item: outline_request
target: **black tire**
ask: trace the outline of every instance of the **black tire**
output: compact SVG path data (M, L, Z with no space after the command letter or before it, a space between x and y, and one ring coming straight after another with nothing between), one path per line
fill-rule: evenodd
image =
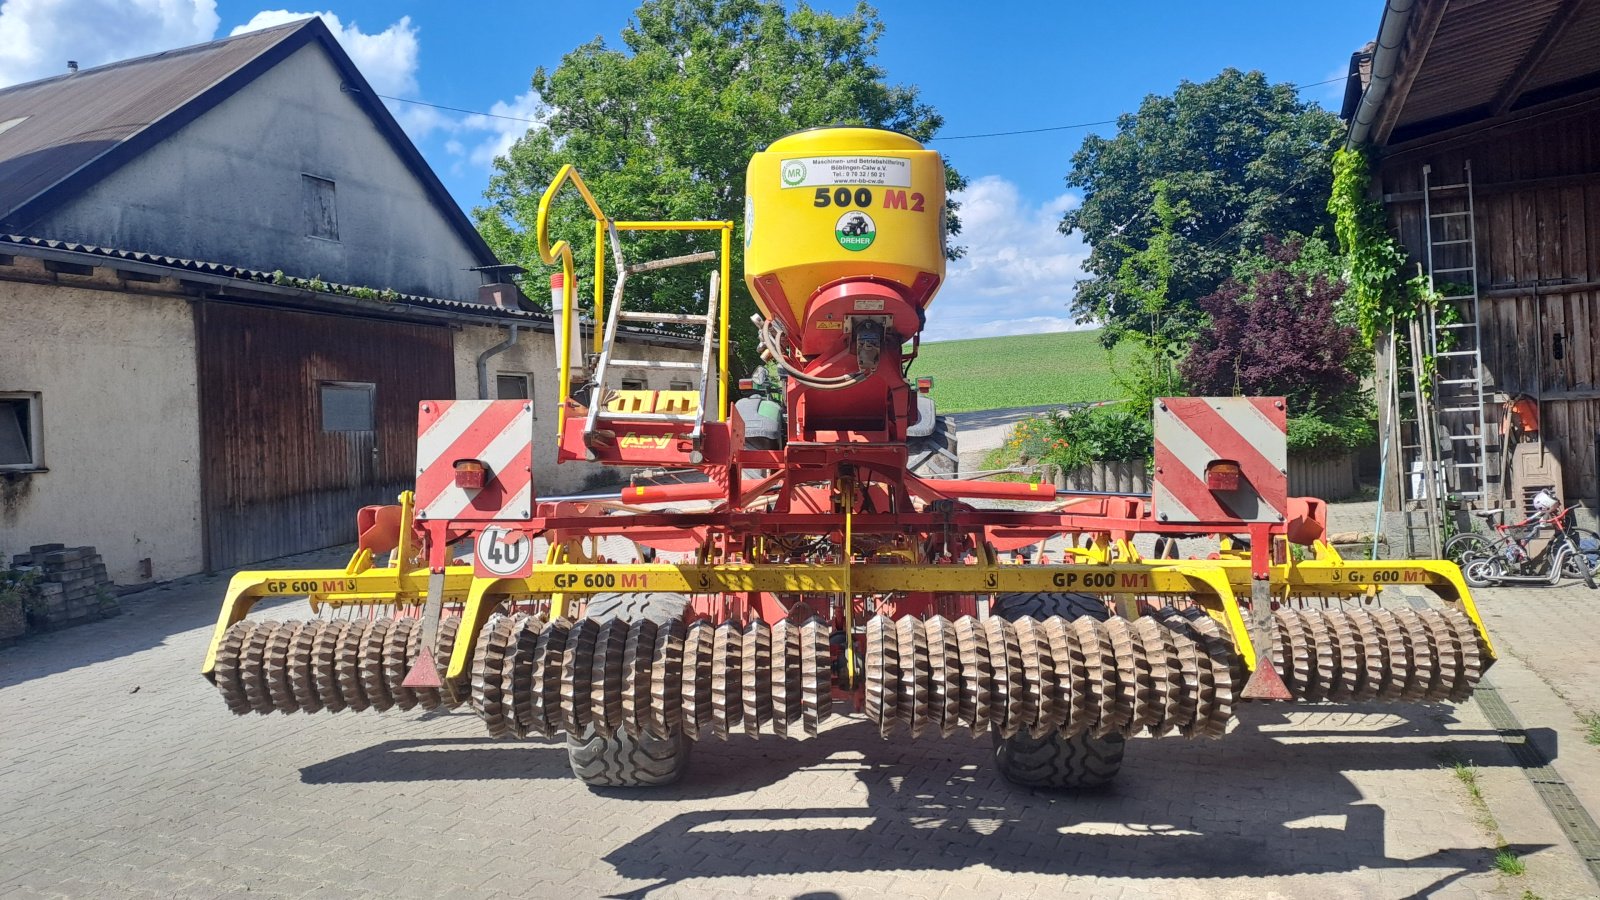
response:
M1482 558L1491 555L1494 551L1493 544L1482 535L1471 532L1464 532L1453 537L1441 548L1444 558L1464 567L1470 559Z
M1079 593L1010 593L997 595L991 607L991 614L1013 621L1026 615L1040 621L1057 614L1069 621L1084 616L1090 616L1103 622L1111 616L1101 596Z
M1025 731L1004 739L996 729L992 733L996 768L1010 782L1027 787L1075 790L1099 788L1109 784L1119 772L1125 750L1125 740L1120 734L1097 738L1084 731L1068 738L1057 731L1036 740ZM1101 597L1080 593L999 594L990 608L992 614L1012 621L1026 615L1040 621L1056 614L1069 620L1085 616L1104 621L1111 616Z
M577 779L592 787L621 788L664 786L677 782L688 769L691 743L681 731L664 741L642 734L636 738L620 731L609 737L597 734L591 729L581 736L567 736L567 748L570 766ZM631 621L645 619L661 624L683 618L689 602L687 595L672 593L610 593L593 595L588 602L585 617L602 621L619 618Z
M995 763L1001 774L1012 783L1028 787L1077 790L1099 788L1111 783L1119 772L1124 753L1125 740L1120 734L1095 739L1087 731L1065 738L1057 731L1035 740L1025 730L1008 739L1002 738L997 731L993 733Z
M691 746L687 736L680 732L665 741L644 735L634 738L620 731L610 738L591 733L582 739L568 738L567 745L570 767L579 780L592 787L627 788L664 786L678 782L687 769Z
M1578 536L1572 532L1568 532L1565 538L1569 552L1562 563L1562 574L1568 577L1581 578L1589 589L1596 589L1595 570L1600 567L1591 565L1588 555L1582 550Z
M690 599L685 594L662 592L643 593L597 593L591 596L586 606L584 617L602 622L615 618L621 618L630 622L640 619L647 619L659 625L683 618Z

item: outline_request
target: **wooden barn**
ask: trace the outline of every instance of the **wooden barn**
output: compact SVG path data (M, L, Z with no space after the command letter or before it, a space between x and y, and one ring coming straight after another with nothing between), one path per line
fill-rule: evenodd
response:
M1447 482L1434 497L1460 496L1464 507L1524 509L1528 493L1549 486L1567 503L1584 503L1591 524L1600 495L1600 210L1600 0L1387 0L1377 40L1352 58L1343 111L1350 145L1370 150L1376 192L1381 192L1391 225L1416 264L1429 273L1448 310L1419 341L1437 343L1435 386L1423 432L1406 431L1407 447L1393 447L1386 496L1392 501L1428 501L1423 456ZM1403 351L1398 383L1406 385Z

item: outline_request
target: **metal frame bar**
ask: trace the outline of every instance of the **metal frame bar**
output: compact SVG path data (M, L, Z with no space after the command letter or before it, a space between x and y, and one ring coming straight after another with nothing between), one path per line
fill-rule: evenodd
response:
M569 597L616 590L716 594L759 592L857 595L895 593L980 594L1065 591L1121 596L1171 596L1195 601L1226 626L1243 663L1253 671L1257 658L1237 595L1255 585L1250 558L1242 556L1222 559L1062 565L999 565L992 560L976 565L848 564L578 564L553 561L523 578L477 578L471 566L447 566L442 573L442 599L463 605L461 634L477 634L494 605L504 598L549 597L561 603L560 615ZM310 596L318 606L417 606L425 601L421 587L432 573L427 569L375 568L356 574L334 569L239 572L230 582L201 672L211 676L224 633L264 597ZM1488 655L1496 655L1459 568L1444 561L1346 561L1329 551L1320 559L1269 566L1269 582L1276 597L1307 595L1357 599L1371 596L1384 586L1402 585L1427 588L1468 614ZM458 642L447 673L451 679L465 674L473 642Z

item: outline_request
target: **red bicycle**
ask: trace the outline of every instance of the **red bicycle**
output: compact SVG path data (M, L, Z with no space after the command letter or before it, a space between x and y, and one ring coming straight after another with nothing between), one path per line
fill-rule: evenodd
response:
M1504 510L1473 512L1497 533L1493 539L1475 531L1456 535L1444 546L1444 555L1459 565L1468 584L1475 587L1517 583L1557 584L1562 578L1581 578L1590 589L1597 588L1596 575L1600 573L1600 534L1567 525L1574 506L1565 508L1547 491L1541 491L1534 499L1535 513L1524 520L1511 524L1497 522Z

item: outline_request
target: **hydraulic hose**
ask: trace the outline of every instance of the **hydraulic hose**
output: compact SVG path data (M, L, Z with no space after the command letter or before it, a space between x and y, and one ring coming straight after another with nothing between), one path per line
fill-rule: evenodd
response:
M775 323L764 321L757 315L751 318L757 327L758 337L766 356L770 358L788 375L806 386L822 390L842 389L856 384L867 378L867 373L859 371L848 375L838 376L817 376L797 369L788 363L779 344L779 338L775 332Z

